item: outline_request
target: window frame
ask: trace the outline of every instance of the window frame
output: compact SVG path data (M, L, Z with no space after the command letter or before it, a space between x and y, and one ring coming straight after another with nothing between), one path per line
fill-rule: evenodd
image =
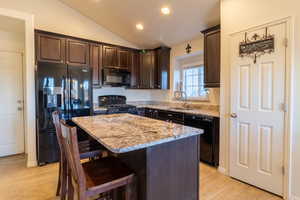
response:
M201 66L205 67L203 62L191 62L193 63L182 64L179 69L180 75L180 81L182 82L182 86L185 84L183 84L185 80L183 79L185 78L184 75L184 70L187 69L195 68ZM187 100L190 101L209 101L209 95L207 94L205 95L194 97L187 97ZM183 89L184 92L185 90L185 88L181 88ZM204 72L205 74L205 69Z

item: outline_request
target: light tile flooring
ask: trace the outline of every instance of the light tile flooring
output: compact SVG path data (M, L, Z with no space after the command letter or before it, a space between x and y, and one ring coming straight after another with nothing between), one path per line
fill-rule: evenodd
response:
M42 167L32 168L25 168L25 159L23 155L4 158L0 158L0 200L58 200L54 194L56 189L58 165L57 164L53 164ZM282 200L280 198L258 189L232 179L221 174L215 169L203 164L200 165L201 183L200 190L201 200Z

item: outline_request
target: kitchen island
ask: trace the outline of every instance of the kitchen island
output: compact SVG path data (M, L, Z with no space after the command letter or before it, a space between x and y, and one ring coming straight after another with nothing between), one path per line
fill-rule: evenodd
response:
M103 115L72 118L73 122L113 153L117 156L133 170L134 170L137 176L137 196L136 200L199 200L199 135L203 133L203 130L172 123L129 114L114 114L112 115Z

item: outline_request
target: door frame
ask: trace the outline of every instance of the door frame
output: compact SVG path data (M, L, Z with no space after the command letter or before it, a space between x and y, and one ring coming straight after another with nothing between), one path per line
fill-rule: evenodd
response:
M35 72L34 35L34 15L26 13L4 8L0 8L0 15L13 18L24 21L25 25L25 49L23 65L23 77L24 99L24 112L25 144L25 151L27 155L27 167L37 166L36 147L36 136L35 103Z
M274 25L282 23L286 23L286 34L288 42L288 45L286 49L286 63L285 70L286 68L285 81L285 100L287 108L285 113L285 117L284 128L285 132L284 137L285 137L284 144L284 158L283 165L284 163L283 188L283 195L284 199L289 199L291 195L291 169L292 165L291 161L292 145L293 120L292 116L293 104L293 80L292 78L294 62L294 56L292 51L294 42L294 17L286 17L281 19L273 21L256 26L252 26L248 28L235 32L229 34L226 36L229 40L236 34L256 29L262 28L266 26ZM228 128L226 129L224 137L225 149L225 153L220 153L223 158L225 162L225 166L220 166L219 171L229 176L230 164L230 144L231 126L230 122L231 104L231 95L229 97L227 104L219 105L225 107L221 110L225 110L228 112L220 116L224 116L225 123ZM231 69L230 71L231 63L231 55L229 55L228 76L228 83L225 84L231 94L231 83L230 84L231 76ZM228 48L229 52L230 50L231 43Z

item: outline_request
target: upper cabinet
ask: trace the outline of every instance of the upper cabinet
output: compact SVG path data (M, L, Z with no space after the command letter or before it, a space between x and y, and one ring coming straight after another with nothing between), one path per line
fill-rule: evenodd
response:
M60 63L75 66L90 66L93 70L93 87L102 87L102 73L104 68L115 68L125 70L131 73L131 81L130 88L141 89L170 89L170 48L166 47L160 47L155 49L145 50L141 51L141 50L101 43L72 37L38 30L34 33L36 34L36 60L40 62Z
M157 89L162 89L167 90L165 89L170 89L170 51L171 49L167 47L161 47L156 49L156 53L157 75L157 82L156 87L157 85Z
M140 52L138 51L133 51L131 54L131 66L130 70L131 74L131 88L139 88L140 86Z
M213 27L202 32L204 35L204 58L205 76L205 80L204 80L206 89L207 88L220 87L220 25Z
M131 50L123 48L115 47L116 46L111 46L105 45L107 46L103 46L103 67L108 68L113 68L130 69L131 60Z
M159 47L159 48L152 50L140 51L140 53L134 53L133 55L131 71L131 78L132 82L131 87L133 88L148 89L169 89L170 87L170 48L166 47Z
M71 39L65 39L67 38L49 34L36 32L36 55L37 61L46 62L67 64L76 66L80 65L81 66L89 66L89 43L84 41Z
M119 48L118 51L118 67L125 69L129 69L130 67L131 62L130 57L131 59L131 54L130 50L124 49Z
M157 75L155 58L155 51L153 50L149 50L145 52L142 52L140 55L140 78L139 76L140 82L140 87L138 88L147 89L155 89L157 84Z
M89 58L90 60L89 53L89 43L87 42L76 40L71 39L67 39L66 42L67 43L66 48L66 52L67 54L66 59L66 63L70 65L79 66L89 66Z
M37 33L36 36L36 51L37 61L46 62L61 63L65 63L65 41L67 41L63 38L50 35Z
M91 44L90 47L90 65L93 69L93 86L96 87L101 87L102 85L102 45L96 44Z
M108 46L106 45L104 46L103 47L103 67L109 68L110 67L114 67L118 66L118 51L117 47L112 46Z

